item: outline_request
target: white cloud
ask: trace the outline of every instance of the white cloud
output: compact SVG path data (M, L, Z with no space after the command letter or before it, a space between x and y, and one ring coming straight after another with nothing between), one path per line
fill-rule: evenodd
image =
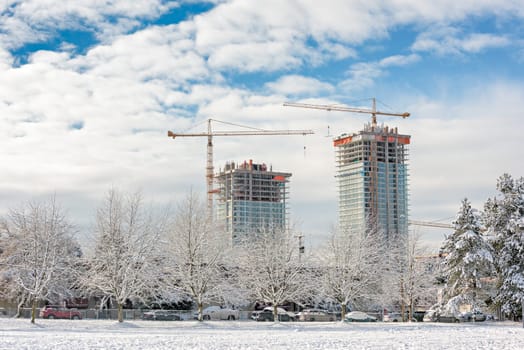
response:
M446 27L419 34L411 49L415 51L430 51L440 55L455 54L476 53L493 48L503 47L511 45L511 40L506 36L490 34L491 33L475 33L463 34L459 29Z
M132 1L124 0L79 0L58 2L54 0L27 0L23 1L13 1L5 5L6 10L0 18L0 32L7 33L0 36L0 44L7 47L14 48L22 46L26 43L33 43L43 41L54 36L55 31L63 29L85 30L94 32L99 40L106 42L117 35L128 32L142 24L136 19L148 19L155 18L172 8L178 6L178 2L159 0L136 0Z
M522 84L502 82L487 82L483 85L471 88L462 96L444 101L420 101L411 107L412 116L401 131L412 134L411 157L411 171L412 215L416 218L423 219L453 216L458 209L460 198L469 197L478 209L482 209L483 202L495 193L496 179L505 172L518 176L524 175L524 165L519 160L524 158L524 151L520 145L522 122L519 112L524 106L522 98L524 91Z
M277 81L266 84L266 87L274 93L288 95L297 95L304 94L313 95L324 92L333 92L334 88L331 84L325 83L313 78L295 75L281 76Z
M427 2L408 0L391 1L385 4L367 3L356 1L332 0L324 1L321 6L313 6L310 1L281 2L276 1L266 1L264 7L254 7L244 1L232 1L219 5L214 10L195 17L196 33L196 45L199 51L208 58L211 65L217 69L230 69L242 71L275 70L284 69L290 65L299 66L305 64L320 64L333 59L356 57L357 53L349 46L361 44L369 39L387 38L391 29L399 25L414 24L421 26L440 27L455 23L459 23L470 16L496 15L502 18L511 16L522 17L524 12L517 2L495 3L489 0L475 1L471 0L458 2L450 0ZM505 45L505 38L492 36L474 35L456 43L464 50L474 52L484 48ZM438 45L438 39L430 41L426 45ZM315 43L315 50L310 49L311 40Z
M501 36L489 34L481 33L470 34L466 39L464 39L461 43L463 51L467 52L476 53L482 51L486 49L493 48L509 46L511 44L511 40L505 36Z
M360 44L369 39L387 38L391 29L399 25L414 24L427 25L428 21L444 24L462 21L472 15L523 16L523 10L514 1L496 5L490 0L457 2L446 0L431 3L409 0L397 0L385 4L365 3L358 1L328 0L318 7L309 0L286 2L275 0L266 1L263 6L255 6L250 2L234 0L215 2L216 7L184 23L195 27L186 39L194 40L195 51L215 69L220 70L248 72L284 70L306 64L319 65L330 60L337 60L357 56L357 52L350 46ZM122 35L140 27L142 18L153 19L179 5L177 1L151 0L130 1L124 0L103 1L99 0L80 0L73 2L57 3L53 0L30 0L22 2L13 2L7 15L0 19L0 27L5 34L0 35L0 45L7 47L19 47L25 43L43 41L55 35L57 29L91 30L104 44L110 44ZM503 45L502 38L489 38L480 36L470 38L462 43L464 50L481 50L484 46ZM425 42L418 42L417 47L433 47L439 42L431 39Z
M403 66L411 64L416 62L420 60L419 56L415 54L411 54L409 55L396 55L387 57L383 59L378 62L378 66L386 68L387 67L399 66Z
M98 46L89 51L85 57L79 57L71 62L71 67L77 70L88 71L92 74L105 77L118 77L136 80L166 80L178 84L185 85L188 80L197 81L214 77L209 71L206 63L202 56L195 50L194 43L189 39L191 35L191 28L187 25L180 26L151 27L137 32L131 35L121 36L110 44Z
M292 66L300 66L306 62L316 64L332 59L339 59L356 56L355 50L347 47L346 43L358 43L372 35L385 35L387 26L375 19L371 10L363 5L341 1L329 1L320 6L313 6L307 1L286 2L276 1L266 1L263 7L254 7L243 1L231 1L195 18L196 32L196 44L200 52L209 57L210 64L217 69L237 69L241 71L272 70L283 69ZM312 50L308 48L311 38L316 44L316 49Z
M520 17L524 16L524 10L520 1L503 1L503 2L488 0L464 0L460 1L448 0L429 1L407 0L396 0L385 3L384 7L397 24L416 23L428 24L442 23L447 24L455 22L460 22L471 16L480 17L487 15L503 18L512 17Z
M339 83L339 88L344 91L356 91L373 86L376 79L377 79L387 73L386 68L404 66L415 63L421 58L415 54L411 54L409 55L397 55L386 57L378 61L372 62L360 62L352 65L346 74L350 77L349 78Z
M290 45L286 42L274 42L258 43L246 42L248 43L231 44L225 45L215 49L210 57L208 61L210 66L215 69L222 70L235 69L233 70L252 72L265 70L270 71L284 69L285 67L300 66L302 60L289 54L290 50Z
M10 53L6 50L0 47L0 71L10 68L13 62L13 58Z

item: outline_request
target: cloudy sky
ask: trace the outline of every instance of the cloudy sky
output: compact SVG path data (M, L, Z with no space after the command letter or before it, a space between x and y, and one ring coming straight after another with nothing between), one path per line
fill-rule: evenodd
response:
M495 194L496 178L506 172L518 177L524 175L523 129L524 93L524 2L520 0L393 0L387 1L325 0L321 2L309 0L224 1L106 0L0 0L0 216L23 201L55 195L84 234L88 231L96 209L111 186L130 192L141 190L147 200L159 204L179 202L191 189L205 193L206 141L202 138L169 139L166 132L204 131L207 118L271 130L288 129L313 129L314 136L260 136L215 138L215 168L228 161L252 160L271 164L275 170L292 172L291 193L291 218L304 233L307 245L314 246L324 241L337 218L337 204L333 136L359 131L369 119L368 115L282 107L284 101L350 105L370 109L370 98L377 97L379 111L410 112L411 118L381 117L379 123L399 127L399 132L413 135L410 147L410 219L450 223L465 196L480 210L485 200ZM435 246L440 244L446 231L419 227L424 239ZM235 127L216 124L215 130L239 130Z

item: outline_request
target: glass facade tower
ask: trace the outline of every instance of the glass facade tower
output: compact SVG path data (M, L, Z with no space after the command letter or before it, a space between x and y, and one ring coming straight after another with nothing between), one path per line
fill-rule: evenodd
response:
M342 230L357 233L364 233L371 229L377 229L384 234L386 238L408 234L408 146L410 142L410 136L398 134L397 129L367 124L360 133L349 135L343 134L333 140L336 151L337 174L339 198L339 225Z
M287 229L288 217L288 204L289 190L288 183L292 173L276 172L264 164L254 164L251 160L238 164L232 162L227 164L215 177L218 187L217 191L218 198L216 212L218 222L223 223L231 237L233 244L251 233L276 229L283 230Z

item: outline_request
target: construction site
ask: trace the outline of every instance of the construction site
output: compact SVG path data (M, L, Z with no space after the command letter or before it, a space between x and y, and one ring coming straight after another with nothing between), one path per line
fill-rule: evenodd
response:
M370 123L366 125L362 131L349 135L344 134L334 139L334 146L336 150L336 157L339 200L339 226L350 232L366 232L366 230L376 228L385 234L386 238L408 234L408 151L407 146L410 142L410 136L398 134L397 128L390 129L386 126L375 126Z
M407 118L410 114L406 112L402 113L381 112L376 109L376 103L374 97L371 109L329 105L321 105L287 102L284 106L332 111L367 114L371 116L371 121L364 125L363 130L352 134L342 134L332 140L335 148L336 176L338 183L338 229L350 232L363 233L372 229L382 232L386 239L407 235L409 225L416 225L449 228L451 225L409 220L408 161L408 146L411 140L411 135L399 134L398 129L377 124L377 115L392 116ZM180 137L207 137L207 160L206 171L208 215L226 227L233 243L238 241L251 232L273 229L288 229L289 219L289 184L291 173L273 171L272 167L265 164L256 164L250 160L239 163L229 162L218 173L214 173L213 156L213 138L217 136L262 136L266 135L281 136L314 134L313 130L265 130L209 119L207 132L191 133L176 133L169 131L168 136L174 139ZM212 121L243 128L242 130L216 131L212 130Z
M291 173L273 171L271 166L264 164L256 164L251 160L240 163L228 162L218 173L214 173L213 156L213 138L217 136L277 136L306 135L313 134L313 130L264 130L211 119L207 119L207 132L193 133L175 133L168 130L168 136L174 139L180 137L205 137L207 142L206 180L207 184L207 209L209 218L216 220L218 224L223 225L230 236L233 244L237 243L248 234L268 230L288 230L289 202L289 180ZM244 130L213 131L211 122L216 122L243 129Z
M230 162L214 176L217 187L216 217L224 224L234 243L241 241L247 235L256 232L287 229L289 210L289 190L288 183L292 173L273 171L272 167L265 164L256 164L251 160L237 164Z
M320 105L300 103L285 103L284 106L322 110L367 114L371 116L371 120L360 132L351 134L343 134L333 140L336 156L336 175L338 182L338 204L339 216L338 225L340 230L355 234L362 234L374 230L382 233L386 239L391 239L408 233L408 147L410 143L410 136L399 134L397 128L391 128L377 123L377 115L393 116L406 118L411 115L407 112L401 113L381 112L376 109L376 100L372 98L372 109L327 105Z

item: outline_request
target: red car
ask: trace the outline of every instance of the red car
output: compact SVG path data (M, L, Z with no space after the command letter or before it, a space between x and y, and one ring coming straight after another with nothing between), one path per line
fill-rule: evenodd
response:
M76 320L81 319L81 313L77 310L66 309L64 308L52 306L46 306L40 310L40 317L48 319L71 319Z

